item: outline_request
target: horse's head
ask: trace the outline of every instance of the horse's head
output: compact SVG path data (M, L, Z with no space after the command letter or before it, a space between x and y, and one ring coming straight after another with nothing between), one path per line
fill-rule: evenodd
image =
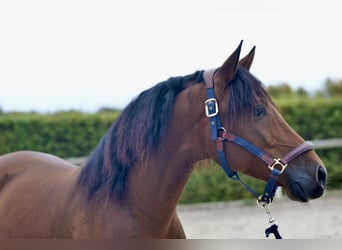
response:
M305 142L303 138L298 135L286 122L259 81L253 75L249 73L249 69L252 63L254 55L254 49L243 59L239 60L241 44L225 62L222 66L215 70L205 72L204 75L205 82L213 85L214 95L217 101L217 106L219 111L217 115L223 128L218 127L218 138L222 141L222 133L225 133L223 140L225 156L234 171L242 172L248 175L265 180L269 178L271 170L265 162L249 152L244 148L226 139L231 135L237 135L254 145L263 152L275 159L281 159L285 156L290 159L277 180L277 184L284 187L291 199L304 202L319 197L323 194L326 182L327 173L323 163L317 155L311 148L303 150L294 156L292 151L291 157L287 157L289 152ZM215 145L211 150L211 155L219 162ZM283 167L277 162L275 168ZM209 127L209 121L207 121L207 127ZM208 133L211 130L207 128ZM212 105L216 105L215 101Z

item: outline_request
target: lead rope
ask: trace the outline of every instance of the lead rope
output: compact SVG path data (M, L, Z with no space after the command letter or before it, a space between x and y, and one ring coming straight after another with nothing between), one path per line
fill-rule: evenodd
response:
M265 229L265 234L267 238L271 235L269 234L274 234L274 236L277 240L282 239L282 238L278 230L278 222L274 217L273 219L269 206L271 205L268 203L260 202L258 199L257 202L259 206L260 207L264 208L267 215L269 227Z
M269 207L270 205L270 203L263 202L261 201L261 197L260 195L258 199L257 197L257 202L258 206L264 208L268 218L268 225L270 226L265 229L265 234L267 238L268 238L270 234L274 234L276 240L277 239L282 239L282 238L278 230L278 223L276 219L272 217ZM240 176L236 174L232 179L236 180L242 184L245 188L248 191L254 196L256 196L257 195L255 191L252 189L244 182L238 177Z

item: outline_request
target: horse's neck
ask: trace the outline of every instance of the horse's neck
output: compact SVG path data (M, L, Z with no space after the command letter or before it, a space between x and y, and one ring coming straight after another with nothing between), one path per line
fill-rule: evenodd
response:
M163 152L153 159L133 168L129 176L129 185L127 189L127 193L130 210L136 215L149 221L149 223L154 222L155 224L168 225L175 219L175 208L186 183L193 169L193 165L187 165L188 160L182 154L177 152L166 152L169 150L162 150Z
M187 110L186 106L193 107L190 105L176 106L173 108L177 111L173 115L178 117L172 117L168 131L158 147L150 155L147 160L132 169L129 176L129 186L127 190L130 197L131 206L136 212L157 223L169 224L174 220L178 219L174 217L177 203L196 162L203 159L208 158L207 147L204 147L203 137L194 135L203 129L204 124L209 123L205 118L201 119L202 108L196 115L194 110ZM197 122L191 122L188 114L192 114L195 118ZM187 95L186 90L181 95Z

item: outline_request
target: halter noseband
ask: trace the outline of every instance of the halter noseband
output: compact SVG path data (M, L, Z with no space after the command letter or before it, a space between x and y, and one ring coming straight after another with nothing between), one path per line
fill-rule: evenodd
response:
M205 102L205 112L210 121L210 127L211 139L216 142L219 162L229 178L239 181L257 200L258 205L264 207L272 202L274 196L277 188L277 181L279 177L284 171L290 161L302 154L313 149L313 144L307 141L293 149L282 158L273 158L253 144L242 138L227 131L222 125L218 115L219 111L218 104L214 94L214 78L216 70L203 71L203 76L206 87L207 99ZM258 195L254 190L241 180L237 172L233 171L229 165L225 155L224 146L225 141L231 142L240 146L266 163L271 172L262 195Z

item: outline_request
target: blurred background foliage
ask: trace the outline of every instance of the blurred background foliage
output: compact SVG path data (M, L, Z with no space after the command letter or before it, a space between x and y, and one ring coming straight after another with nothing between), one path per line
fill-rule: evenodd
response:
M94 113L87 113L76 111L62 111L49 114L41 114L34 112L4 112L0 107L0 155L19 150L33 150L51 153L64 158L69 157L85 156L89 155L104 134L120 113L119 109L105 107ZM284 83L270 86L267 88L274 101L289 124L295 130L306 140L334 138L342 138L342 80L327 79L324 83L322 89L313 93L302 88L293 90L289 84ZM224 171L211 160L200 162L191 176L182 195L180 202L185 203L219 201L248 198L252 196L238 184L226 177ZM327 167L329 174L329 189L342 189L342 148L316 150ZM247 176L241 175L244 180L260 193L264 187L264 182Z

